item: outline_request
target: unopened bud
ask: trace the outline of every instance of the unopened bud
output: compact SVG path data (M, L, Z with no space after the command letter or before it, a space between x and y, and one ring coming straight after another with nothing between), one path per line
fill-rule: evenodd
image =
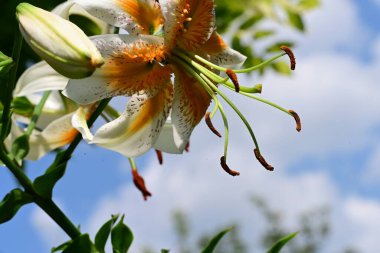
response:
M69 21L62 18L57 15L27 3L21 3L16 7L16 12L22 34L24 38L34 51L60 74L70 78L83 78L89 76L99 67L105 62L96 47L80 28Z

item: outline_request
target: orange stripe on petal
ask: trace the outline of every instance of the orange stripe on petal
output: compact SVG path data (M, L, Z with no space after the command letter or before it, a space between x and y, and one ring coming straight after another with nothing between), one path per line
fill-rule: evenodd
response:
M163 26L164 20L159 4L155 3L155 1L149 0L118 0L117 3L124 11L128 13L136 24L138 24L141 29L140 33L145 34L154 34L160 30Z
M185 144L180 147L183 151L193 129L200 121L203 118L210 103L211 99L210 95L203 88L193 77L189 76L179 68L174 67L175 79L175 88L172 112L172 122L178 134L182 144Z
M174 46L175 42L176 43L185 50L194 51L203 45L210 37L214 29L215 23L214 0L179 0L178 3L174 4L168 9L169 13L169 18L167 24L166 23L167 29L166 36L167 44Z
M157 63L163 60L165 56L165 52L162 45L154 45L142 42L140 42L127 48L122 52L113 55L107 59L105 64L101 69L102 74L106 80L107 89L111 92L115 91L119 94L131 95L143 90L149 93L154 93L163 87L159 86L171 77L171 68Z
M226 43L225 43L223 39L217 32L213 32L211 36L207 42L203 45L202 46L199 50L201 52L209 54L216 54L221 52L228 47Z

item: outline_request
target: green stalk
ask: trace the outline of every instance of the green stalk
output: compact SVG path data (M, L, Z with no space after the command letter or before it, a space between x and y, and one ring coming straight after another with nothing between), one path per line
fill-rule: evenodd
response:
M1 144L5 138L7 134L10 117L10 105L13 98L12 94L16 83L17 73L22 45L23 39L17 25L15 29L15 35L12 54L12 58L14 63L9 73L8 79L6 83L6 87L2 91L2 92L6 91L7 92L4 96L4 100L2 117L1 121L3 126L1 130L0 137Z
M31 121L28 126L26 132L27 135L30 136L34 129L41 113L46 102L51 93L51 91L45 91L41 99L37 105L35 106L31 119Z
M70 236L70 238L74 239L80 236L81 234L77 228L51 199L45 199L38 195L34 189L33 184L23 171L21 167L12 160L0 149L0 160L2 161L15 177L25 190L25 191L33 196L33 201L43 210L64 230L66 234Z

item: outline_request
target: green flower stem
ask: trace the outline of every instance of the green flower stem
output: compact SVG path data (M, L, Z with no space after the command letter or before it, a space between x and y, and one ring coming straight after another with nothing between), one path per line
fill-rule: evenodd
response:
M12 94L16 83L17 73L19 62L22 45L23 39L17 25L15 29L15 36L12 54L12 58L14 62L14 64L10 71L8 78L8 82L6 82L6 87L2 91L2 92L6 91L6 94L4 96L4 100L2 117L1 121L3 126L1 130L0 137L0 143L5 139L7 132L7 126L9 125L10 117L10 106L13 96Z
M26 132L27 135L30 136L35 127L40 115L47 100L51 93L51 91L45 91L41 99L37 105L35 107L32 116L31 121L28 126Z
M52 218L72 239L78 238L81 234L79 230L76 227L67 217L54 202L50 199L44 199L35 192L33 185L31 181L23 171L21 167L18 165L5 154L4 151L0 150L0 159L7 167L15 177L25 190L25 191L33 196L34 202Z

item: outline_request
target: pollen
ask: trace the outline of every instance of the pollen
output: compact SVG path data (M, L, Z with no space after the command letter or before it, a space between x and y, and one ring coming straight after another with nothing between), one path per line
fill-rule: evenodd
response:
M148 62L152 63L156 61L157 62L161 62L165 60L165 53L164 46L162 45L149 44L145 42L141 41L140 41L126 48L123 53L123 58L131 59L130 60L130 62L133 63L144 62Z

